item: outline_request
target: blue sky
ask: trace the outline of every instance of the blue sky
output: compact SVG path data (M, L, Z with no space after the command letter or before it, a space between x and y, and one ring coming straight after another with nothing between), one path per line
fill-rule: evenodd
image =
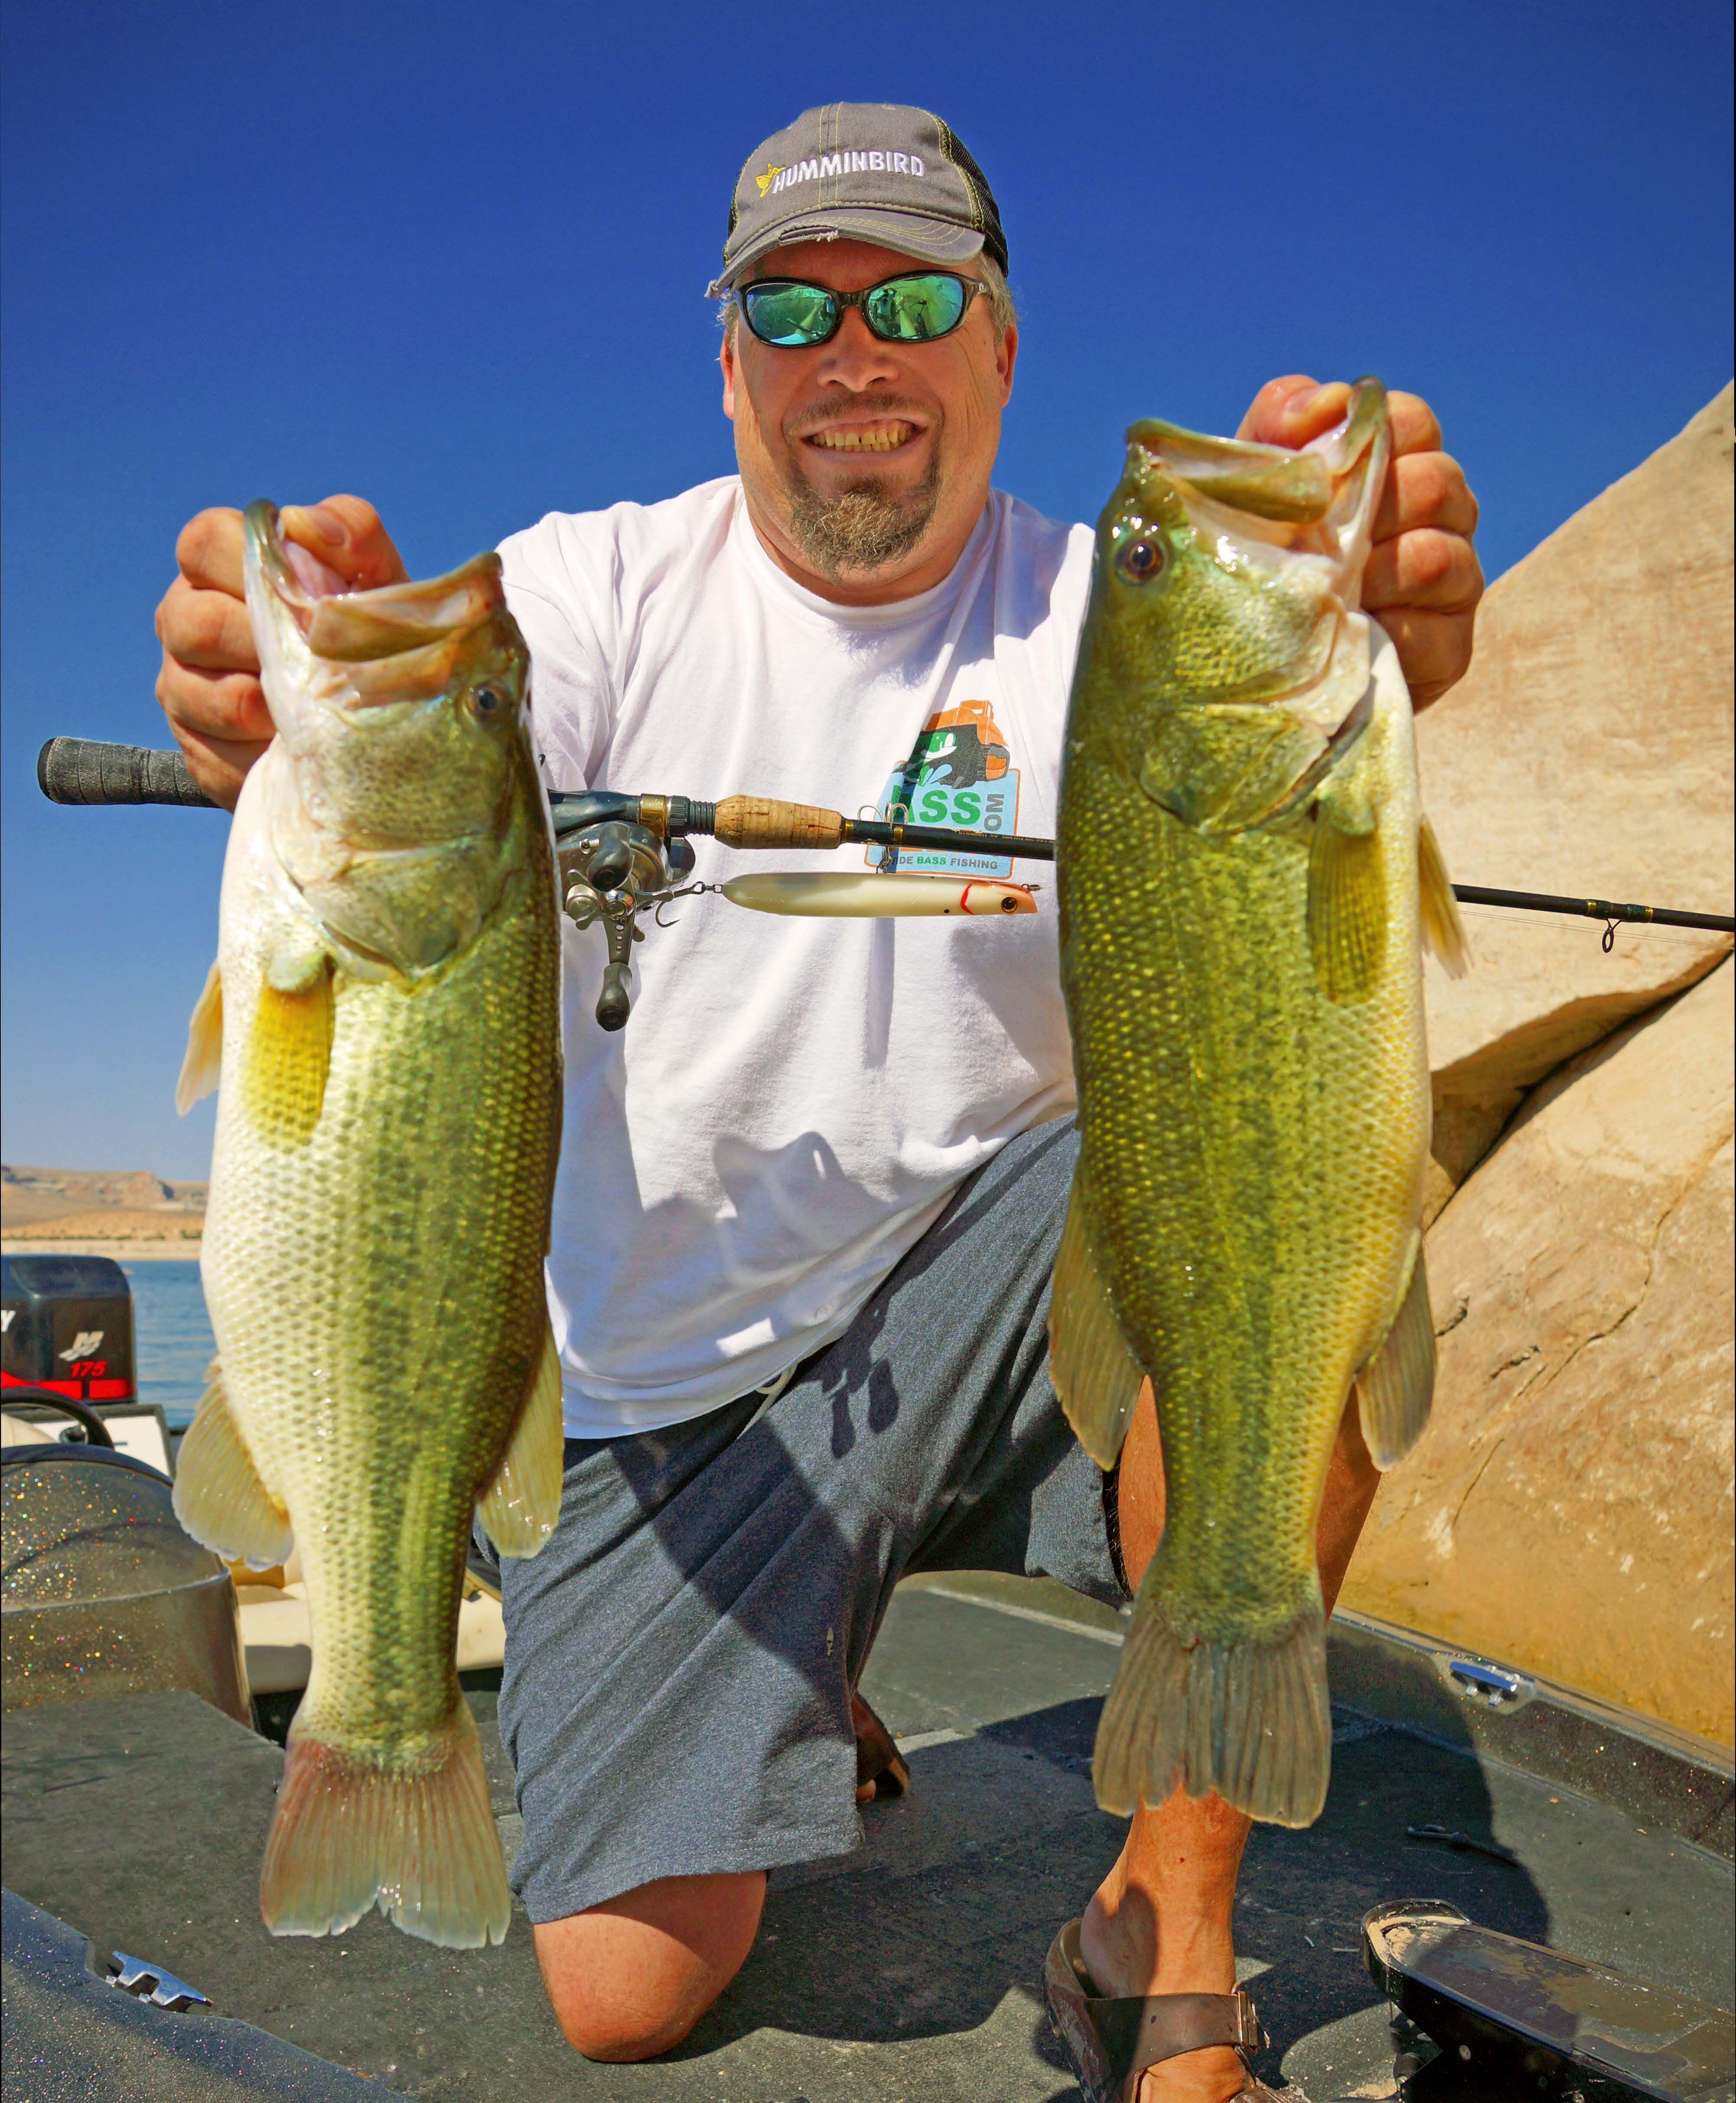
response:
M1001 201L1025 344L997 479L1051 514L1093 518L1114 480L1122 425L1143 414L1226 430L1271 373L1376 371L1431 398L1485 506L1480 546L1491 577L1678 429L1731 374L1729 11L1723 0L1294 7L908 6L826 12L763 0L749 8L299 0L295 8L6 0L3 43L0 752L4 825L4 1154L13 1162L205 1173L211 1106L178 1123L171 1100L189 1012L211 954L225 820L201 812L56 811L34 789L35 749L56 731L162 744L152 621L180 523L204 504L359 491L380 505L415 572L444 567L546 512L660 498L732 467L706 301L735 171L757 141L808 104L835 98L914 100L942 112L985 167ZM1466 874L1522 885L1518 869Z

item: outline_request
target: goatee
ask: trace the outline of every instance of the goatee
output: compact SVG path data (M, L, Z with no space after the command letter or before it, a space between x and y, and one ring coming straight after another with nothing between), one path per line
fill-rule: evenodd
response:
M937 457L920 483L896 491L879 478L868 477L832 493L821 493L803 480L793 491L790 530L803 554L819 573L837 580L848 574L870 573L903 558L919 543L933 516L940 493Z

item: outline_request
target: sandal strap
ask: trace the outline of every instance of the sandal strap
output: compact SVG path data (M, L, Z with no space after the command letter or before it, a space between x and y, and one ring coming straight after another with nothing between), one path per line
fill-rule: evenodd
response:
M1251 2075L1250 2056L1270 2043L1260 2024L1253 2000L1240 1985L1230 1994L1186 1994L1111 1998L1101 1995L1081 1957L1079 1921L1068 1922L1056 1937L1045 1967L1045 1995L1052 2018L1076 2069L1085 2103L1118 2103L1128 2077L1135 2071L1190 2052L1221 2044L1235 2048Z
M1227 1995L1194 1993L1119 1998L1085 1997L1084 2005L1119 2080L1135 2071L1188 2052L1214 2046L1230 2046L1244 2056L1264 2049L1268 2042L1251 1999L1240 1986Z

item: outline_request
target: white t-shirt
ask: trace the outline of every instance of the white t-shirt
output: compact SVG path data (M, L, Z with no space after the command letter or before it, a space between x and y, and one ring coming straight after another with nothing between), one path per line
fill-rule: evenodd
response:
M563 923L565 1118L547 1275L569 1437L603 1437L680 1422L746 1394L836 1337L967 1176L1013 1136L1073 1106L1070 1043L1059 986L1052 868L905 855L901 869L955 866L1040 884L1036 916L869 921L770 917L710 896L679 902L634 947L631 1017L615 1034L594 1020L605 953L603 931ZM507 598L532 651L532 721L550 789L603 788L710 799L749 792L871 816L894 786L916 821L1053 836L1065 709L1088 586L1093 538L995 492L949 578L922 595L881 607L844 608L812 594L777 568L755 537L733 476L655 505L548 518L502 545ZM699 879L772 868L862 868L879 850L747 856L695 838Z

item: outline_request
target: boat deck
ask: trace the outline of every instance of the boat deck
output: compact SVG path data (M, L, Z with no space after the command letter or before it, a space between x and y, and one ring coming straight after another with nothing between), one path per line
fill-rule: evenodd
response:
M863 1691L906 1748L915 1784L906 1800L868 1809L858 1852L774 1876L759 1939L741 1976L676 2055L636 2068L585 2065L563 2043L545 2002L523 1913L501 1949L448 1954L399 1935L376 1914L333 1941L272 1940L258 1923L256 1884L282 1753L187 1694L11 1712L6 1725L4 1874L8 1888L78 1932L57 1951L52 1923L8 1905L8 2091L35 2103L114 2094L200 2099L381 2093L430 2099L581 2099L583 2103L1066 2103L1078 2094L1041 2010L1044 1951L1114 1859L1124 1826L1095 1807L1088 1769L1097 1711L1116 1666L1122 1622L1051 1585L957 1575L901 1588L873 1656ZM1312 2103L1395 2095L1395 2033L1361 1959L1359 1921L1380 1900L1448 1898L1476 1919L1728 2007L1734 1962L1728 1774L1655 1758L1539 1705L1506 1759L1489 1750L1507 1720L1456 1722L1449 1692L1421 1704L1431 1738L1383 1724L1369 1644L1334 1647L1335 1752L1329 1807L1310 1831L1255 1830L1237 1906L1241 1968L1274 2041L1260 2070L1298 2083ZM160 2012L109 1990L83 1969L80 1936L164 1967L269 2038L203 2016ZM486 1683L472 1687L505 1844L518 1836L511 1780ZM1423 1824L1512 1853L1513 1862L1406 1839ZM329 2065L277 2052L278 2039Z

